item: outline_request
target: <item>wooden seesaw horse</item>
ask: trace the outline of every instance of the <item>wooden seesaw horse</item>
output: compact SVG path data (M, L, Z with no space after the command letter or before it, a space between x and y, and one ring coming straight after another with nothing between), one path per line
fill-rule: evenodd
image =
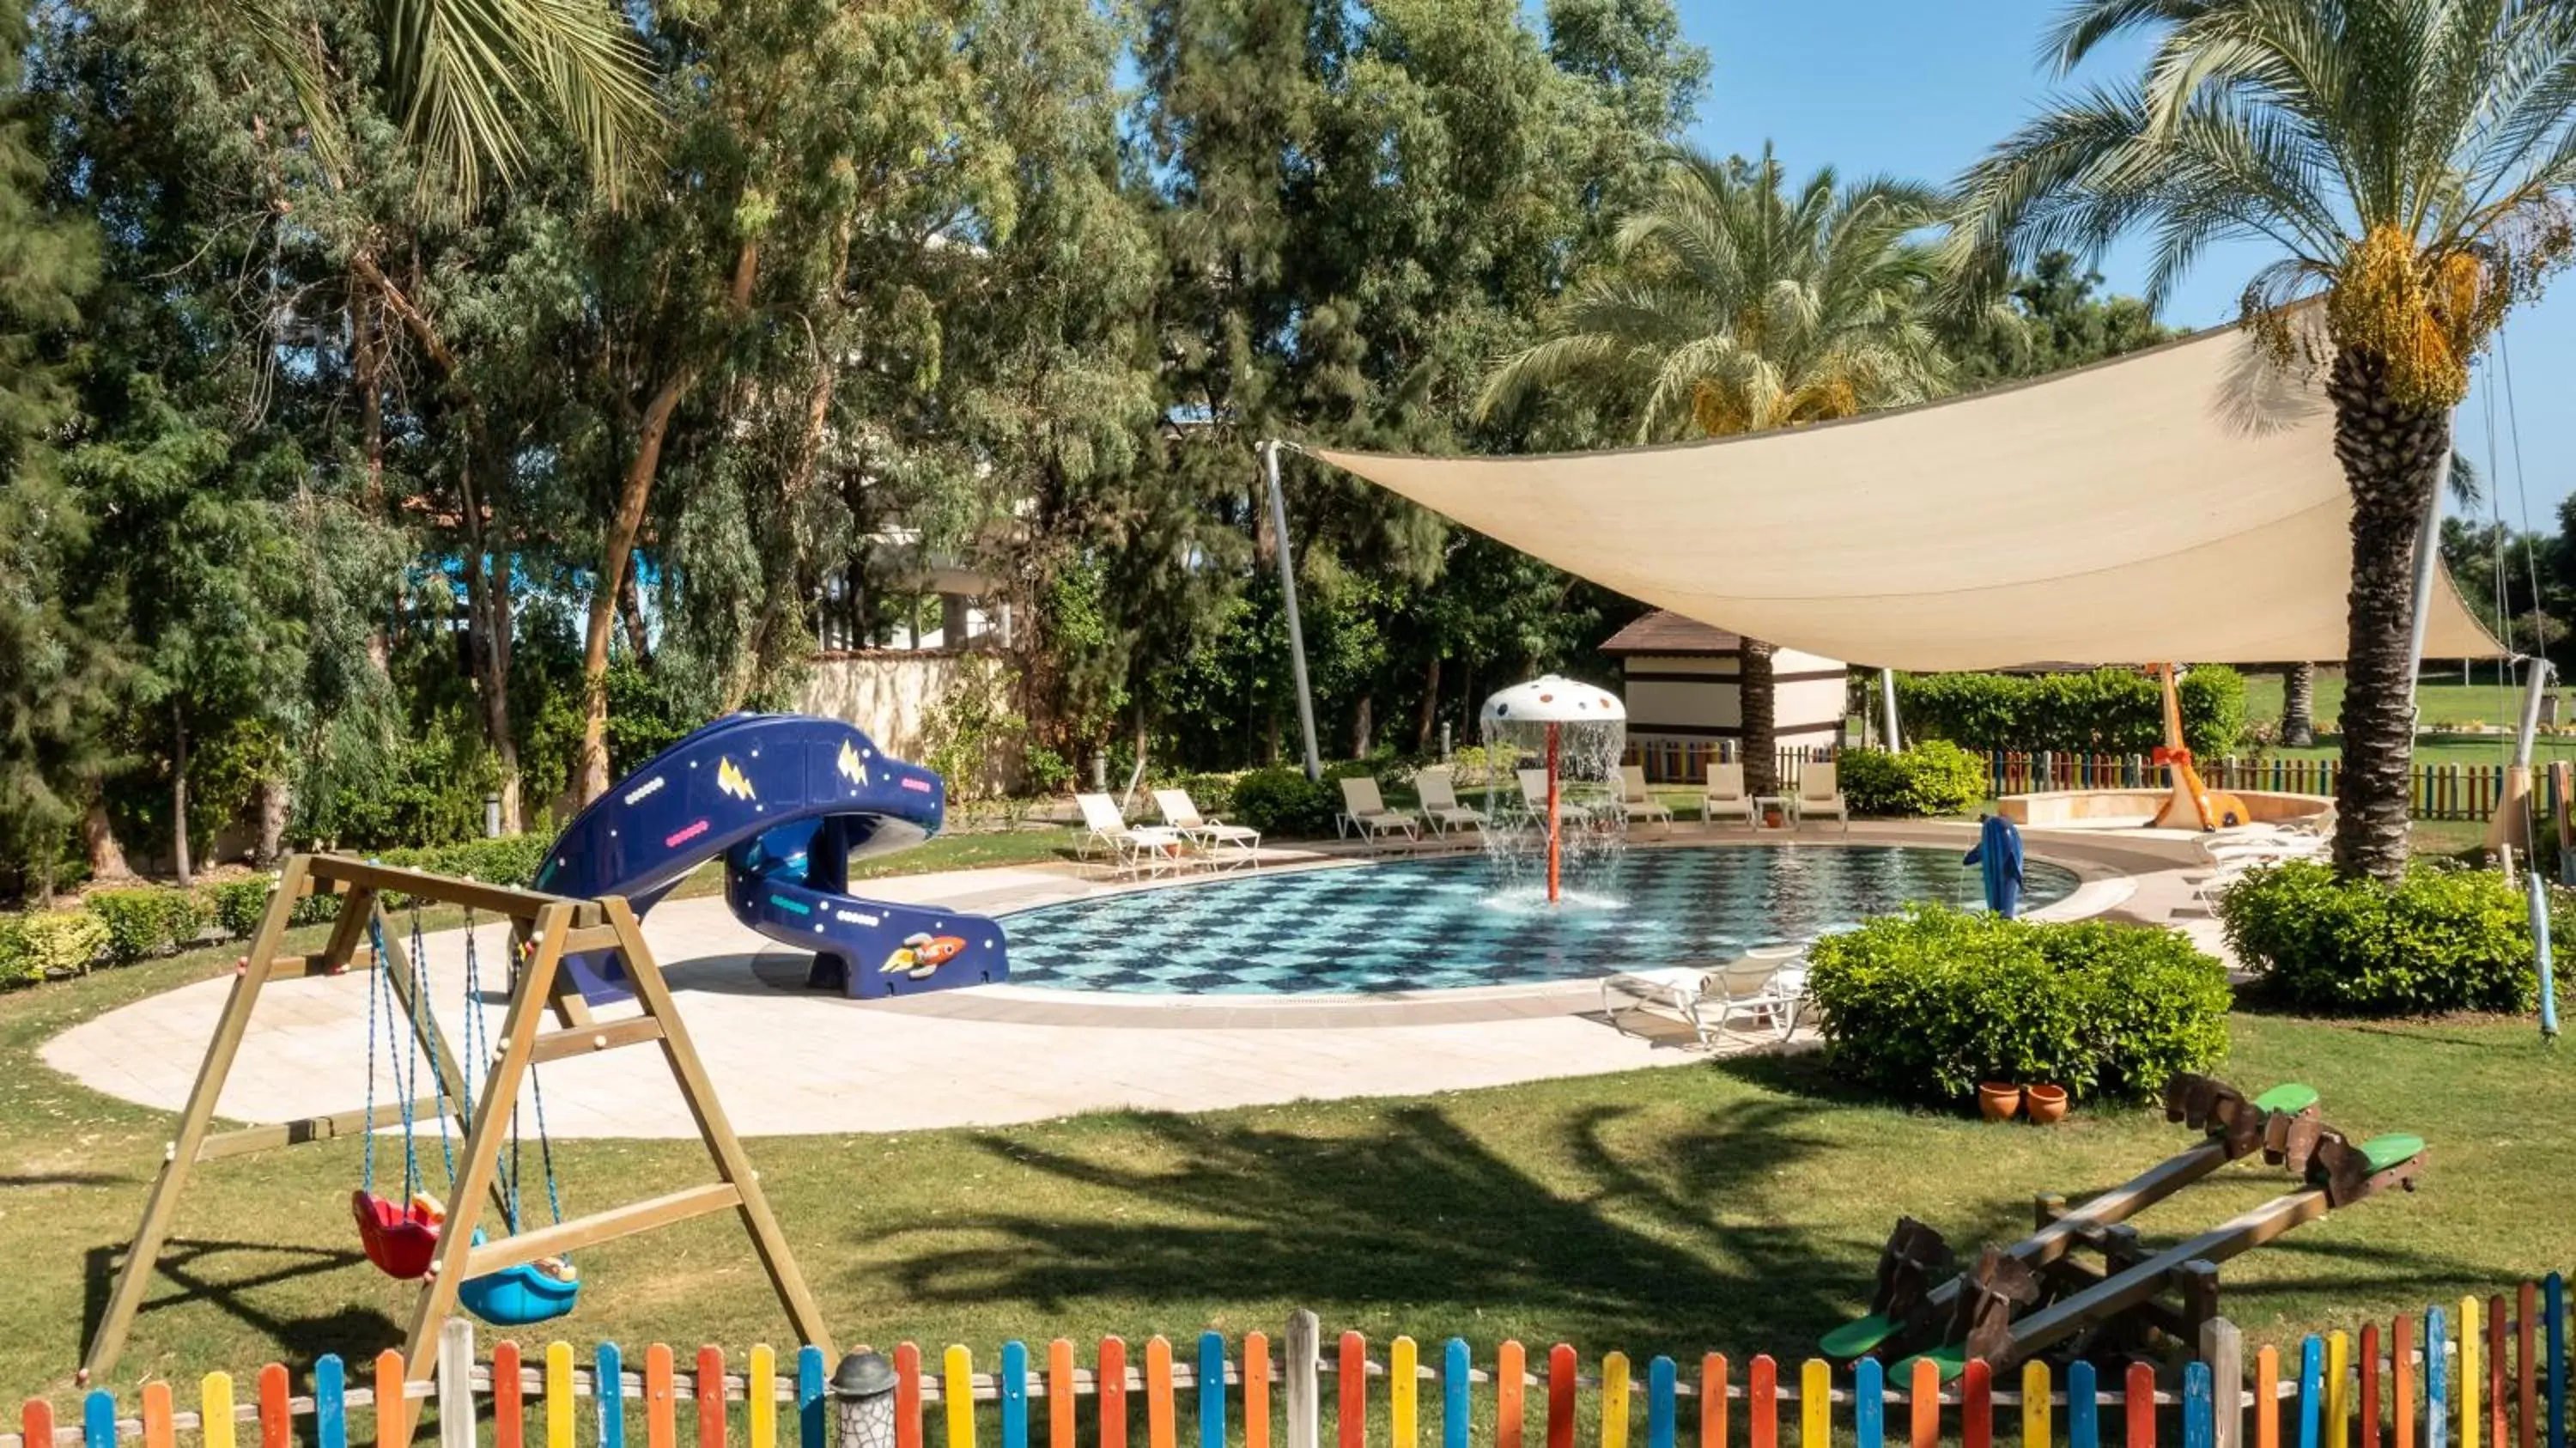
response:
M2390 1185L2411 1189L2425 1159L2421 1138L2388 1135L2357 1145L2319 1119L2314 1089L2285 1083L2251 1101L2226 1084L2188 1073L2167 1082L2167 1117L2205 1131L2209 1139L2070 1211L2058 1197L2041 1197L2037 1231L2006 1247L1986 1247L1969 1269L1934 1287L1931 1272L1947 1253L1938 1233L1909 1218L1900 1220L1882 1260L1870 1314L1828 1334L1819 1345L1827 1355L1846 1360L1865 1355L1923 1356L1952 1376L1974 1357L2002 1370L2075 1338L2077 1352L2139 1345L2158 1330L2189 1342L2216 1312L2215 1265ZM2226 1164L2258 1152L2302 1181L2301 1187L2162 1252L2147 1252L2126 1220ZM2074 1259L2078 1247L2100 1252L2099 1268Z

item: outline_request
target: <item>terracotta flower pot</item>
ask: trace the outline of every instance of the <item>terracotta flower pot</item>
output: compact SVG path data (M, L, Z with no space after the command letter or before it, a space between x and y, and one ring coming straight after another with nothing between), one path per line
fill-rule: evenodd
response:
M2068 1093L2064 1087L2052 1084L2040 1084L2027 1087L2024 1093L2029 1121L2035 1124L2052 1124L2063 1118L2069 1106Z
M2020 1109L2022 1094L2020 1087L2008 1083L1986 1082L1978 1086L1978 1103L1985 1120L1998 1122L2011 1119Z

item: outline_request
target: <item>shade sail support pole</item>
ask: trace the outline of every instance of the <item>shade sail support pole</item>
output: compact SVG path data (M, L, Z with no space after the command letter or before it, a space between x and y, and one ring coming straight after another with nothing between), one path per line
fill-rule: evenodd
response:
M1901 740L1895 676L1893 668L1881 667L1880 678L1884 732L1884 748L1891 753L1901 750Z
M1264 441L1261 448L1277 560L1283 592L1284 617L1289 641L1294 688L1296 692L1305 771L1309 780L1320 781L1321 771L1306 655L1303 643L1295 573L1279 471L1279 440Z

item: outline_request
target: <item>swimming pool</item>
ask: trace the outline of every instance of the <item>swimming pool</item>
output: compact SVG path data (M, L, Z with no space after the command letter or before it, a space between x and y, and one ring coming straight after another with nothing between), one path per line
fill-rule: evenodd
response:
M1007 914L1013 983L1065 989L1185 995L1377 992L1517 984L1587 978L1619 970L1733 957L1752 945L1807 939L1914 900L1968 901L1977 889L1955 850L1913 846L1659 847L1627 851L1591 889L1617 904L1575 904L1553 910L1526 896L1497 899L1495 877L1481 857L1394 861L1361 867L1248 876L1210 884L1132 892ZM2049 904L2074 892L2077 877L2063 868L2029 863L2025 908Z

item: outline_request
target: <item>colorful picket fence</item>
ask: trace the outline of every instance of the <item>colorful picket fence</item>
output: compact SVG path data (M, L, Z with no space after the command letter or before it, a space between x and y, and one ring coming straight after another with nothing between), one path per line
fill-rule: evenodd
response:
M1688 740L1650 738L1629 740L1622 763L1641 766L1650 784L1705 786L1707 765L1714 762L1731 762L1741 756L1739 742L1730 739ZM1837 752L1835 745L1786 746L1777 751L1779 777L1783 790L1794 790L1807 762L1829 762Z
M1154 1336L1133 1353L1122 1338L1102 1338L1083 1367L1071 1340L1004 1343L991 1373L962 1345L929 1358L910 1342L895 1346L893 1448L1135 1448L1222 1448L1472 1448L1793 1448L2156 1448L2549 1448L2568 1448L2567 1313L2562 1276L2484 1300L2303 1340L2292 1352L2265 1345L2246 1363L2229 1326L2214 1328L2209 1359L2186 1362L2172 1392L2142 1363L2116 1375L2033 1362L1999 1382L1978 1362L1948 1386L1923 1362L1896 1378L1873 1359L1840 1373L1823 1360L1632 1358L1613 1351L1587 1366L1568 1343L1537 1352L1506 1340L1484 1364L1456 1337L1431 1350L1398 1336L1377 1355L1356 1331L1325 1342L1312 1313L1293 1317L1275 1355L1269 1335L1204 1333L1186 1349ZM752 1348L737 1373L723 1350L646 1347L636 1370L618 1344L601 1343L584 1363L561 1341L528 1358L506 1341L478 1361L470 1323L451 1323L431 1381L406 1385L399 1353L381 1354L367 1384L352 1383L340 1358L320 1358L299 1395L282 1364L260 1368L244 1398L228 1373L208 1374L183 1412L169 1383L147 1384L131 1406L97 1389L63 1422L46 1399L30 1399L0 1448L172 1448L185 1433L209 1448L246 1448L245 1425L263 1448L390 1448L418 1437L433 1400L441 1448L678 1448L685 1428L697 1448L834 1448L836 1435L823 1353Z
M2146 756L1998 751L1986 755L1990 792L1998 796L2054 790L2163 788L2168 774ZM2507 766L2503 764L2430 763L2412 769L2412 809L2417 819L2483 821L2492 817L2504 797ZM2341 760L2273 757L2260 759L2221 758L2198 762L2205 782L2214 789L2333 796L2341 771ZM2535 770L2534 791L2546 819L2558 819L2570 802L2572 766L2563 760Z

